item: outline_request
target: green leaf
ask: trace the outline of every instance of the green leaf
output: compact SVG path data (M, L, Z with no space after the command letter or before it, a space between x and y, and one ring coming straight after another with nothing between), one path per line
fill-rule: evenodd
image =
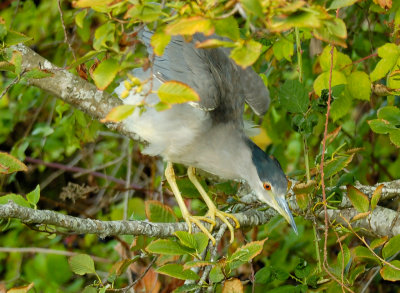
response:
M357 210L358 212L362 213L366 213L369 209L369 200L368 196L363 193L359 190L353 186L349 185L347 185L347 194L352 204Z
M243 44L239 46L236 47L231 51L230 56L236 63L237 64L243 68L245 68L251 65L255 62L256 62L261 53L261 51L262 45L254 40L250 39Z
M345 89L345 91L341 94L339 96L335 96L334 94L334 90L332 90L332 95L334 98L333 103L332 101L331 107L330 116L334 122L346 115L352 108L352 101L353 101L351 96L347 89ZM339 85L335 87L339 87L341 85Z
M168 264L156 269L156 272L173 277L178 279L185 280L198 280L199 276L194 272L189 269L185 270L184 270L182 265L178 264Z
M371 210L373 211L376 207L380 199L382 190L382 188L385 186L382 184L378 186L373 193L371 199Z
M274 267L272 267L273 276L278 280L283 281L287 280L289 277L289 273L287 271L280 268ZM286 291L285 291L283 292L288 292Z
M172 104L176 104L185 103L191 101L199 101L200 99L199 95L191 88L187 85L183 83L176 81L169 81L164 83L159 87L158 91L158 95L161 101L162 102Z
M343 272L346 268L350 260L351 254L350 256L350 251L346 244L342 244L342 249L338 254L336 262L332 267L333 271L337 276L341 276L342 270ZM343 249L343 253L342 251Z
M400 235L395 235L397 236L392 237L385 245L382 250L382 255L384 259L387 259L394 255L400 251Z
M399 57L400 53L400 49L399 48L396 44L392 43L387 43L377 49L378 55L379 57L384 58L394 58L392 59Z
M25 173L28 169L27 166L16 158L4 152L0 152L0 174L9 174L20 171L25 171Z
M96 273L93 259L88 255L86 254L79 254L69 258L69 261L68 261L72 271L76 274L81 275Z
M394 144L398 147L400 147L400 129L398 129L396 130L390 131L389 136L390 139L393 144Z
M255 282L261 284L265 284L269 283L272 279L272 272L271 267L265 266L256 272L255 277Z
M117 60L113 58L111 58L106 60L99 64L92 74L92 77L97 87L101 90L103 90L107 88L114 79L116 76L119 70L119 65Z
M21 205L19 206L30 208L30 204L20 195L14 194L8 194L4 196L1 196L0 199L0 204L7 204L10 200L17 204L17 205Z
M22 76L28 79L40 79L48 77L53 76L53 73L44 71L36 68L33 69L28 71Z
M393 67L396 64L397 60L398 59L384 58L379 61L374 69L370 74L371 83L378 80L386 76L386 75Z
M400 54L400 51L396 45L392 43L387 43L379 48L378 49L378 55L382 58L378 63L375 68L370 74L371 81L373 82L382 78L385 77L388 72L393 68L397 61Z
M356 71L352 73L351 74L347 79L348 84L347 85L350 93L354 99L365 100L369 101L370 100L371 92L371 83L369 77L365 72L360 71Z
M216 265L211 270L209 276L210 281L214 283L218 283L222 281L225 277L220 266Z
M243 246L238 248L232 255L228 257L227 261L229 264L230 269L232 270L240 266L241 264L249 262L251 260L259 254L260 254L263 248L264 243L267 239L264 240L251 242Z
M210 19L208 19L198 16L187 18L181 18L171 23L166 26L165 32L170 35L192 35L196 33L202 33L207 36L214 33L214 27Z
M375 256L373 255L369 249L363 246L358 246L354 249L354 253L357 258L360 258L376 262L376 263L380 264L380 260Z
M29 203L34 206L38 203L40 196L40 188L39 184L38 184L35 189L26 195L26 197Z
M184 231L176 231L174 234L176 235L182 244L192 249L196 249L196 241L192 234L188 232Z
M381 108L380 108L377 113L378 118L383 119L394 125L400 125L400 109L394 106L386 106Z
M339 45L345 47L347 46L345 40L347 36L347 31L345 23L341 19L337 18L322 20L322 25L321 25L313 30L314 36L319 39L330 43Z
M171 39L171 36L161 31L153 34L153 35L151 38L151 44L153 48L154 52L157 56L162 56L166 47L169 43Z
M309 104L309 99L307 91L301 83L297 80L286 80L282 86L279 91L279 101L281 106L289 112L296 113L304 113L307 111Z
M307 9L307 11L298 10L294 13L284 18L280 18L276 21L271 24L271 29L278 31L282 31L292 29L293 27L304 28L316 28L321 26L321 21L318 16L319 12L314 11L311 9Z
M208 39L202 42L197 42L196 44L196 48L202 48L207 49L211 48L224 47L231 47L235 46L235 44L231 42L219 40L220 39Z
M383 119L375 119L373 120L369 120L368 123L372 131L379 134L386 134L393 130L396 130L396 126L387 121Z
M4 40L6 46L12 46L17 44L26 42L30 40L32 40L32 38L24 35L24 34L15 31L9 30L8 30L7 34Z
M208 238L205 234L200 232L193 234L189 233L185 231L178 231L174 233L179 239L181 243L185 246L190 248L196 250L197 253L202 253L207 246L208 242Z
M245 10L247 12L259 17L259 18L263 18L264 17L263 10L262 6L259 0L240 0L240 2Z
M115 107L109 112L105 118L101 120L102 123L109 122L119 122L129 117L134 111L136 109L136 105L131 105L125 104L127 105L122 105Z
M330 5L328 9L336 9L345 7L350 6L357 2L359 0L334 0Z
M325 71L329 71L331 67L331 51L332 47L329 45L328 44L323 50L319 58L319 62L322 70ZM334 47L333 54L333 63L332 68L336 68L337 57L338 53L336 47Z
M14 64L15 68L15 73L19 75L21 73L22 69L22 54L18 51L14 52L13 51L12 58L12 63Z
M116 26L115 24L110 22L106 22L106 23L97 28L95 32L95 38L93 42L93 48L98 51L110 48L114 49L118 52L118 42L115 41L115 36Z
M0 23L0 41L3 41L5 37L7 34L7 25L6 27L5 23Z
M200 290L201 288L201 286L197 284L185 284L177 288L172 292L175 293L183 293L192 292L198 289Z
M187 269L195 267L202 267L210 265L215 265L215 263L213 262L202 260L195 261L197 260L193 261L191 261L185 262L184 267L184 269Z
M188 248L181 245L177 242L167 239L160 239L152 241L146 248L146 251L157 254L174 255L181 255L193 253L194 251Z
M15 72L15 68L14 64L11 63L6 61L0 61L0 71L4 71Z
M84 18L85 18L87 14L87 10L85 9L81 11L77 14L76 14L75 18L75 22L78 27L83 28L83 26Z
M126 15L125 18L131 18L135 20L140 20L144 22L151 22L155 21L160 18L160 16L162 11L161 7L162 6L157 3L152 3L146 2L142 5L138 3L134 5L128 10Z
M327 162L325 162L324 167L324 172L325 178L327 178L331 177L344 169L352 160L354 156L354 154L350 156L342 156L336 157L333 159Z
M68 68L74 68L81 64L82 64L92 59L99 54L104 52L104 50L97 51L91 50L93 51L90 51L83 56L78 59L69 65Z
M208 236L203 233L199 232L199 233L192 234L196 242L196 249L198 253L202 253L206 248L208 244L209 240Z
M388 238L388 236L383 236L385 237L374 239L370 244L370 248L373 249L377 248L377 247L381 246L387 242Z
M169 206L165 205L158 201L152 200L147 200L149 201L145 201L145 209L147 218L152 222L159 223L168 223L177 222L177 219L178 220L173 211Z
M273 50L274 56L278 59L276 60L280 60L284 58L290 62L294 52L294 46L293 42L288 40L285 38L281 38L273 44Z
M380 272L381 275L384 280L391 281L395 282L400 280L400 260L395 260L389 263L397 268L398 269L395 269L387 265L383 266Z
M238 24L236 20L233 16L217 20L213 20L213 22L215 29L215 33L220 36L225 37L227 37L234 41L238 40L240 37L240 33Z
M319 96L321 96L321 93L323 89L329 89L329 80L330 74L329 72L325 72L321 74L315 79L315 80L313 85L315 93ZM338 85L345 84L347 84L347 80L345 76L342 72L333 69L332 73L331 86L332 88Z
M302 279L307 278L311 272L311 267L307 262L307 261L303 259L299 259L298 263L296 266L294 271L297 278Z
M119 276L126 272L126 270L130 264L131 264L140 259L140 256L136 255L138 256L134 256L132 259L128 258L124 259L121 260L116 263L114 263L110 270L109 269L110 274L114 274L115 276Z
M354 284L355 280L365 272L365 265L358 265L351 270L349 276L349 280L351 284Z

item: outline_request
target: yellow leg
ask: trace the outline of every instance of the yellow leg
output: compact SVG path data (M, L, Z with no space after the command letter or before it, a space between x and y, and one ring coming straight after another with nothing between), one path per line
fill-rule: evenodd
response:
M166 167L165 174L167 180L177 201L179 206L182 213L182 216L188 225L189 233L191 233L192 227L192 223L196 224L200 229L204 233L209 237L213 244L215 244L215 239L204 225L199 221L201 220L205 221L211 224L211 225L215 225L215 221L207 217L192 216L187 209L185 205L175 179L175 175L172 163L168 162Z
M206 217L210 217L214 221L216 216L217 217L221 219L221 221L225 223L230 231L231 237L230 243L231 242L232 243L234 239L234 228L229 222L226 218L231 218L235 223L235 228L239 228L241 226L240 225L237 219L232 215L228 213L223 212L217 209L215 205L209 197L195 175L195 168L193 167L189 167L188 170L188 176L190 180L199 192L206 204L209 210L208 211L206 215ZM210 228L212 229L215 224Z

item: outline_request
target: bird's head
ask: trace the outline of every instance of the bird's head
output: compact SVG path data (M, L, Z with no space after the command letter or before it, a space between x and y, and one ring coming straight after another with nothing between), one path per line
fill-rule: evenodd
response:
M283 216L292 227L295 233L297 234L297 228L291 212L286 201L285 196L287 193L288 181L278 161L274 158L269 156L256 145L253 142L249 141L249 145L251 149L252 156L252 160L257 172L258 178L248 181L251 187L260 201L265 202Z

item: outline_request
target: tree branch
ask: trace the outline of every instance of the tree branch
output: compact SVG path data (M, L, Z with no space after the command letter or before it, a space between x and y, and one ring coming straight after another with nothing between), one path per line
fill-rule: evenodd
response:
M98 90L96 86L71 73L67 70L56 66L49 61L38 54L28 47L22 44L11 47L22 54L22 71L37 68L53 73L50 77L38 79L29 79L28 83L48 92L54 95L58 98L70 104L86 113L95 119L100 120L104 118L113 108L122 104L121 100L104 91ZM128 124L123 121L119 123L106 123L106 126L133 139L138 138L130 128Z
M96 234L102 237L114 235L143 235L151 237L158 237L163 238L173 236L176 231L188 231L186 222L172 223L154 223L146 221L103 221L91 219L85 219L71 216L48 210L37 210L20 206L9 200L8 204L0 205L0 219L16 218L27 224L40 224L53 225L57 227L67 229L70 233L79 234ZM364 219L359 220L353 223L355 227L362 227L371 231L362 231L366 234L373 234L378 236L393 235L400 235L400 222L395 211L378 206L371 215ZM233 215L238 219L241 227L251 227L261 225L266 223L277 213L271 209L264 211L251 209L242 213L237 213ZM340 214L350 221L358 212L354 209L349 209L341 210L327 210L331 221L342 222L340 218ZM194 224L192 229L195 233L200 231ZM222 222L218 221L215 229L219 228Z

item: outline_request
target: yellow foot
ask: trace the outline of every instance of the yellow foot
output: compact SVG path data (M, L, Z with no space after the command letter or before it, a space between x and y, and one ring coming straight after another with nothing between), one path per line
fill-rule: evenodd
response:
M239 221L236 218L236 217L231 214L218 210L214 205L214 207L209 209L209 210L205 216L211 219L215 222L215 217L219 218L222 222L226 224L230 232L231 236L230 243L233 243L234 239L234 230L236 227L236 229L240 227ZM234 228L228 220L228 218L232 219L235 224L235 228ZM211 226L211 228L210 233L215 225L215 224Z
M214 237L211 235L212 227L214 227L216 223L215 220L212 219L205 216L193 216L189 214L185 215L183 215L183 217L186 222L188 226L189 233L193 232L192 231L192 223L198 226L201 231L205 234L206 234L208 238L212 241L213 245L215 245L216 241ZM211 225L211 229L210 231L205 227L201 221L207 222Z

